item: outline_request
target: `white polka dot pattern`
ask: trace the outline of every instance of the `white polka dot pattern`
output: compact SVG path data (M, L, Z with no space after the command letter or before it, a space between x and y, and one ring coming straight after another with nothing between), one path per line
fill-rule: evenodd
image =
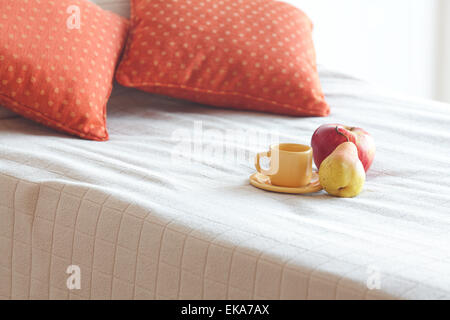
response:
M309 19L303 12L285 3L268 0L132 0L132 28L128 42L125 56L118 70L117 79L121 84L142 89L146 91L165 94L198 102L217 106L256 110L295 115L307 115L324 116L329 114L329 108L324 99L316 68L315 53L311 35L312 25Z
M108 134L106 130L106 103L110 94L116 64L124 44L128 27L127 20L105 11L86 0L0 0L0 83L0 104L26 117L43 124L84 138L96 140L108 140ZM67 23L72 14L67 10L71 5L80 8L80 28L69 28Z

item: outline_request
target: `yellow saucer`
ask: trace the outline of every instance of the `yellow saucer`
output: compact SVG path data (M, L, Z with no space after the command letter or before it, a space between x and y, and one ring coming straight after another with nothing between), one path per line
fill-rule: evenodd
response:
M312 178L310 184L304 187L295 188L275 186L270 183L270 178L262 174L258 173L253 174L250 178L250 184L257 188L273 192L291 194L306 194L319 192L323 189L319 181L319 176L317 172L313 172Z

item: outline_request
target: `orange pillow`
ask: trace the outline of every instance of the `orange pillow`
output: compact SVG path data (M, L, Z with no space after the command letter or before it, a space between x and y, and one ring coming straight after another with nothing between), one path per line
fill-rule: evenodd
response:
M116 64L125 42L128 26L127 20L104 10L86 0L28 0L24 1L12 0L0 0L0 104L23 116L53 128L88 139L101 141L109 139L106 127L106 104L110 95Z
M317 71L312 36L312 24L309 19L303 12L288 4L270 0L132 0L131 29L124 57L119 66L116 76L117 81L122 85L216 106L261 111L298 116L325 116L329 114L329 107L324 98Z

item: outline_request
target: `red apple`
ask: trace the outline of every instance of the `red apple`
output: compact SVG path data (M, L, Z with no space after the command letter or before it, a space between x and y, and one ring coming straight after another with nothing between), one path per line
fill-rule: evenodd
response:
M311 145L313 149L314 159L317 168L320 168L321 163L341 144L347 142L351 142L355 144L358 150L358 154L366 172L368 171L374 159L376 149L374 140L368 132L360 128L352 127L336 124L327 124L319 127L315 132L312 137Z

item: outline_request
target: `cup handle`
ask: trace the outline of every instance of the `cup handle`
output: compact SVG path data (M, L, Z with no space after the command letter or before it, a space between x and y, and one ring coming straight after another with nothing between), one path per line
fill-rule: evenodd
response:
M261 157L266 157L270 158L271 156L271 152L269 151L270 152L265 152L259 153L256 155L255 162L255 167L258 172L262 174L266 175L270 174L265 170L263 170L260 166L260 161Z

